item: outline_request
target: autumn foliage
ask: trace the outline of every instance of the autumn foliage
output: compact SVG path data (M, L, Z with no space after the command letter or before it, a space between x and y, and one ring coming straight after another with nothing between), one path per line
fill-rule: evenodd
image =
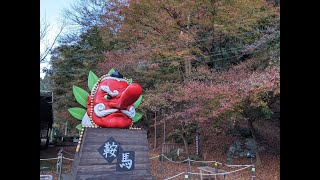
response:
M53 61L53 71L52 78L55 82L58 104L55 115L61 120L73 121L66 111L70 107L74 105L71 92L72 84L81 84L85 87L86 75L91 70L100 76L106 73L109 69L113 68L142 85L144 99L139 108L144 115L138 126L154 131L154 118L158 119L157 125L162 124L165 120L168 125L167 134L172 134L174 130L189 124L195 124L200 127L200 131L211 140L219 133L226 133L238 122L251 131L251 137L256 133L249 126L261 120L272 119L277 110L270 106L280 98L280 58L279 7L264 0L221 0L217 1L205 0L146 0L114 1L102 7L99 2L107 3L102 1L82 1L87 3L91 2L92 7L104 8L104 11L93 11L89 13L78 11L78 24L84 27L81 38L73 44L65 44L56 49ZM84 21L94 17L95 21ZM97 22L94 26L87 22Z

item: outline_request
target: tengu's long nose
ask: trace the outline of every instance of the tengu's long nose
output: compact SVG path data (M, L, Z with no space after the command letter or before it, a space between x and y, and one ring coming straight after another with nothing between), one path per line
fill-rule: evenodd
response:
M118 102L118 105L116 107L119 109L125 109L129 106L136 102L139 97L142 93L142 88L140 84L136 83L131 83L122 94Z

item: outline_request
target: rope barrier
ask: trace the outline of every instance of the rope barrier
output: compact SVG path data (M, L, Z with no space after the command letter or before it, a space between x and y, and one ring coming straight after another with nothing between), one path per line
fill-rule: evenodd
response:
M166 156L164 154L160 154L160 155L153 157L149 158L151 159L158 158L156 157L162 156L168 160L169 162L178 163L182 163L188 161L189 163L189 168L190 166L190 162L196 162L207 163L211 163L220 164L220 165L233 168L234 167L242 167L242 168L235 170L231 171L227 171L219 173L211 173L207 174L191 172L191 169L189 169L189 172L182 172L178 174L168 178L165 178L165 180L168 180L176 177L181 175L182 174L187 173L185 174L196 175L204 176L217 175L226 175L238 172L251 167L251 168L255 166L253 165L231 165L222 163L215 161L202 161L192 160L189 158L182 161L174 161L170 159ZM252 176L253 178L256 176Z
M166 180L168 180L176 177L182 175L180 174L185 174L185 172L182 172L176 175L165 179Z
M206 174L200 173L202 174L198 173L186 172L182 172L178 174L171 177L164 179L167 180L168 180L176 177L181 175L182 174L189 173L187 174L198 175L206 176L213 175L225 175L235 173L239 171L241 171L249 167L251 166L249 166L247 167L246 167L236 170L223 173L214 173Z
M64 150L62 151L68 154L73 156L74 154L73 152L73 154L68 152Z
M169 161L175 163L182 163L187 161L190 159L188 159L181 161L174 161L170 159L166 156L164 154L160 154Z
M162 155L157 155L159 156L155 156L148 159L153 159L161 156Z
M252 165L236 170L223 173L217 173L203 174L201 175L225 175L237 172L245 169L250 167ZM189 172L189 174L200 175L202 174L199 173L195 173Z
M186 172L182 172L178 174L171 177L164 179L167 180L168 180L176 177L181 175L182 174L186 174L186 173L194 175L200 175L204 176L215 175L224 175L231 174L236 172L241 171L249 167L251 166L249 166L247 167L246 167L236 170L223 173L218 173L202 174L198 173Z
M225 175L235 173L241 171L250 167L255 167L252 165L232 165L221 163L217 161L202 161L192 160L189 158L182 161L174 161L163 154L162 154L155 156L148 159L153 159L162 156L168 160L170 162L179 164L187 161L190 163L191 162L211 163L214 163L219 164L223 166L232 167L244 167L233 171L232 171L220 173L211 173L207 174L187 172L182 172L178 174L171 177L164 179L167 180L168 180L176 177L181 175L182 174L186 173L194 175L200 175L204 176L215 175ZM54 158L39 159L41 160L39 161L52 160L57 160L56 169L57 167L57 173L60 174L61 174L62 159L73 161L75 159L64 157L62 152L66 152L68 154L72 155L72 154L67 152L62 149L61 149L58 154L58 157Z
M253 165L231 165L225 164L225 166L230 167L240 167L244 166L247 167L251 167Z
M215 161L204 161L190 160L190 161L194 162L209 163L215 163L219 164L223 166L232 167L241 167L246 166L244 167L250 166L252 165L231 165L222 163Z
M58 152L57 156L59 157L54 158L40 159L40 161L43 160L57 160L56 167L56 174L60 175L59 176L58 178L59 180L61 179L62 169L62 163L63 159L69 160L72 161L75 159L68 158L63 156L63 152L67 153L65 154L74 155L63 150L63 148L60 148L62 149Z
M75 159L71 159L69 158L63 157L63 159L66 159L72 161Z
M231 165L223 163L221 163L217 161L200 161L188 159L186 159L182 161L174 161L163 154L161 154L159 155L151 158L149 159L153 159L157 157L162 156L168 160L169 161L175 163L182 163L188 161L194 162L209 163L215 163L219 164L223 166L232 167L250 167L253 165Z
M46 159L40 159L40 161L50 160L54 160L59 158L48 158Z

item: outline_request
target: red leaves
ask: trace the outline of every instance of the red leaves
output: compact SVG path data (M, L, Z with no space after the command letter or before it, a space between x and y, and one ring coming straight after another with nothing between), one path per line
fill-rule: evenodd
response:
M202 116L208 118L218 116L218 115L227 111L232 110L233 106L244 99L251 95L263 92L272 91L276 91L279 87L279 77L280 73L278 68L273 68L267 69L263 71L257 71L251 72L244 69L239 69L235 68L226 72L220 73L212 73L212 75L217 77L215 82L209 82L191 81L183 85L178 86L177 90L181 96L176 96L172 99L177 102L188 102L188 106L185 112L189 114L196 114L201 117Z

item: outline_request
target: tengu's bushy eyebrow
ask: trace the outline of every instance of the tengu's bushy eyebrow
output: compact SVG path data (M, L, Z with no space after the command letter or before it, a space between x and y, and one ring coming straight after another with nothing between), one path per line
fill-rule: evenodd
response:
M106 92L113 97L118 95L119 93L117 90L111 91L109 87L105 85L103 86L101 86L101 91L102 89L105 93Z

